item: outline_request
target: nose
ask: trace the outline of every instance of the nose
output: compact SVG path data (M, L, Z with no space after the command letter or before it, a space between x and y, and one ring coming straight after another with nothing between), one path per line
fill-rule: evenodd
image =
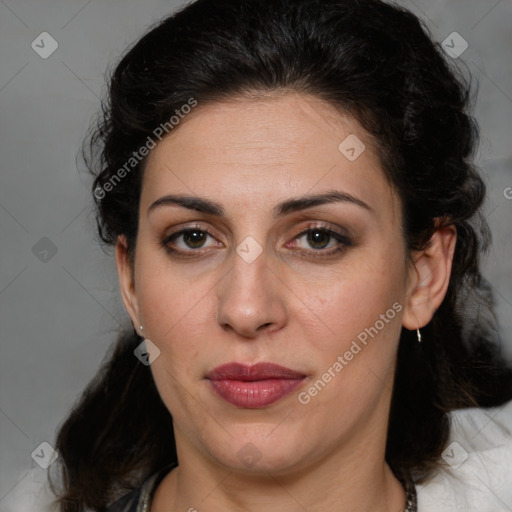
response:
M258 334L274 332L282 328L286 323L287 316L286 299L286 289L276 274L269 265L264 251L255 261L248 263L236 253L233 256L233 268L218 285L218 301L217 320L220 326L226 331L230 330L246 338L256 338Z

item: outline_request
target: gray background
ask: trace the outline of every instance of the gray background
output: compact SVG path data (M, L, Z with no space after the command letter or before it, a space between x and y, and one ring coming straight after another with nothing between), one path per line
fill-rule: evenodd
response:
M119 0L0 0L0 224L1 228L0 271L0 337L2 344L0 362L0 503L22 481L28 469L38 467L30 455L42 441L53 443L57 428L80 393L96 371L120 326L129 325L119 298L112 254L104 253L95 240L88 176L77 170L76 158L83 138L105 92L105 69L114 65L121 52L155 22L182 2ZM498 316L502 326L501 339L505 351L512 354L512 275L511 271L512 199L507 199L506 191L512 192L512 148L512 0L419 0L399 2L423 18L439 43L456 30L470 45L461 57L481 85L475 112L483 133L478 158L490 190L486 210L494 235L494 245L484 267L496 295ZM46 59L41 58L30 45L45 30L58 42L58 49Z

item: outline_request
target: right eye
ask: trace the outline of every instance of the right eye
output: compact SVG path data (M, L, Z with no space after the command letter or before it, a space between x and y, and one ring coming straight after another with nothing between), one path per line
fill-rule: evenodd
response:
M199 253L198 249L203 249L206 247L218 247L220 242L217 241L209 231L197 226L195 227L188 227L177 231L168 235L162 240L161 244L169 253L178 255L188 256L192 256L192 253ZM209 237L215 242L209 246L205 245Z

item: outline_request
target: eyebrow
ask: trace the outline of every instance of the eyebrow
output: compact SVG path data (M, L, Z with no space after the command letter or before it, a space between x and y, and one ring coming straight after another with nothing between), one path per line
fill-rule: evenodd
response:
M303 196L289 199L278 204L274 209L274 217L276 218L284 216L293 212L301 211L313 207L333 203L344 202L357 205L369 211L373 212L372 208L365 202L347 193L339 191L333 190L320 194ZM221 205L208 199L195 196L181 195L167 195L160 198L151 204L148 209L148 214L159 207L165 206L176 205L203 213L221 217L225 217L225 212Z

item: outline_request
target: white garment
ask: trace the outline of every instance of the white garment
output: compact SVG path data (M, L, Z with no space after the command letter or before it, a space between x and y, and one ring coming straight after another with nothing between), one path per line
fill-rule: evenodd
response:
M451 424L451 432L449 445L443 453L443 465L431 480L422 485L417 485L418 503L418 512L512 512L512 401L500 407L487 409L474 408L455 411L450 414Z
M18 483L0 502L0 512L60 512L58 508L51 506L55 497L49 488L47 480L47 471L37 467L19 473L16 480Z
M451 424L450 442L443 454L443 466L428 482L416 485L418 498L418 512L512 512L512 400L499 408L483 409L474 408L455 411L450 414ZM0 503L0 512L59 512L57 508L50 506L54 496L48 489L46 481L47 475L45 470L37 468L20 474L21 481Z

